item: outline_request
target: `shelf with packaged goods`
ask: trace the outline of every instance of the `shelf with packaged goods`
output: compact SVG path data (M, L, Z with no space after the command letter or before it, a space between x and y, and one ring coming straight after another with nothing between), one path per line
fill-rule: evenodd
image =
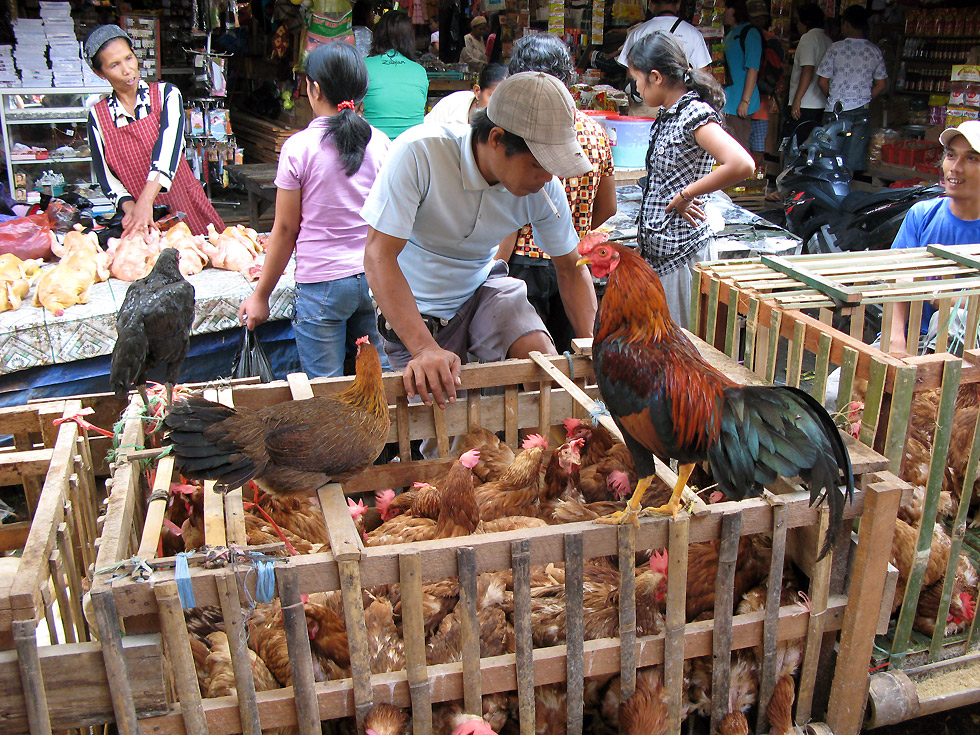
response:
M6 167L6 183L11 194L20 200L34 187L34 179L47 167L63 174L68 184L89 186L95 182L91 155L89 151L86 126L90 105L101 96L112 90L107 84L77 87L0 87L0 129L3 135L2 152ZM43 158L14 154L16 144L49 151L49 155ZM75 149L80 155L54 155L54 150L68 146Z

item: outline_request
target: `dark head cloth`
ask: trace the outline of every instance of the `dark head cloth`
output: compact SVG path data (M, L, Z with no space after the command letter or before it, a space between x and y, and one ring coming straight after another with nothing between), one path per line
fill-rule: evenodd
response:
M117 38L126 38L132 48L132 40L124 30L117 25L111 24L106 24L95 28L86 38L84 44L84 55L88 64L92 67L94 58L106 43Z

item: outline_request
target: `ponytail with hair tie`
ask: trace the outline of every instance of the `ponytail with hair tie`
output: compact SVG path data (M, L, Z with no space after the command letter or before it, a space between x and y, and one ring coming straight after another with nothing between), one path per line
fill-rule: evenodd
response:
M337 106L338 113L339 112L345 109L350 109L351 111L355 111L355 103L351 100L347 100L339 103Z
M683 80L685 85L689 88L691 88L694 82L694 76L691 68L689 68L685 71Z

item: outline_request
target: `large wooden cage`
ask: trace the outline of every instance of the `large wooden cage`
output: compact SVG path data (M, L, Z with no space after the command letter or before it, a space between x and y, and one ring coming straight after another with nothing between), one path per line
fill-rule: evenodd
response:
M875 669L867 725L883 725L980 700L980 682L966 673L975 667L980 630L976 620L954 635L938 625L931 636L916 630L916 611L920 604L934 533L948 539L950 567L944 576L937 619L945 619L955 592L957 558L966 557L976 567L980 562L980 538L975 530L980 510L975 510L970 528L971 505L980 501L975 486L980 448L976 408L980 366L980 350L976 350L980 307L980 245L778 258L767 257L701 264L696 274L694 331L766 380L806 388L816 399L833 401L839 420L863 443L887 457L890 470L911 482L923 512L917 525L916 556L910 570L903 570L904 595L886 634L877 639L872 665ZM895 302L909 302L908 344L913 357L888 354ZM936 305L935 349L917 356L925 302ZM836 401L826 389L839 379ZM942 502L947 521L936 516Z
M463 710L480 714L482 696L507 693L520 733L584 732L583 710L591 682L618 676L621 698L627 698L650 666L662 671L671 732L680 732L685 698L685 665L700 657L724 663L711 667L711 705L702 727L714 728L729 709L731 655L756 648L760 657L757 706L750 712L756 732L765 727L765 706L775 686L775 653L780 643L799 640L804 655L796 677L795 723L825 722L823 730L845 735L859 732L866 703L874 635L886 632L894 580L879 549L888 544L901 498L911 490L888 470L888 459L849 439L858 490L844 517L861 521L859 530L842 536L832 555L814 562L827 521L826 509L809 507L807 492L785 480L760 499L708 506L696 499L676 518L643 518L638 528L585 522L395 546L365 547L353 524L344 498L439 477L452 462L451 439L478 425L499 433L513 447L526 429L561 438L564 418L587 415L596 394L588 354L463 367L465 397L445 410L407 402L398 373L385 377L392 422L390 439L403 461L374 466L343 486L327 485L316 493L329 536L329 551L296 556L252 556L249 552L281 553L281 547L246 548L242 490L222 495L205 491L205 550L180 559L158 555L166 491L177 478L171 459L154 450L135 450L147 443L135 398L113 466L87 615L100 639L99 661L25 639L17 663L23 686L7 681L5 732L43 733L115 720L119 733L250 733L290 726L307 735L343 718L363 719L380 702L410 709L415 733L428 734L440 703L459 701ZM293 686L256 692L245 642L248 616L260 573L273 574L285 631ZM202 699L181 601L190 591L197 607L215 606L223 618L235 673L234 695ZM303 595L332 591L341 593L351 660L348 678L316 682L302 604ZM461 617L460 661L427 666L422 614L423 586L449 577L458 580ZM481 659L476 597L479 574L507 570L512 578L515 651ZM362 590L398 583L405 667L373 674ZM588 640L583 630L583 567L599 556L620 560L617 637ZM531 573L548 564L563 570L567 634L564 646L534 647L531 625ZM663 623L656 635L638 636L634 561L638 551L667 548L669 565ZM772 541L765 610L735 615L734 583L740 538L757 534ZM218 399L239 406L264 406L343 390L350 379L308 379L296 374L287 382L215 390ZM708 541L718 544L718 568L711 619L689 621L686 615L688 549ZM567 700L564 721L535 722L536 692L556 685ZM779 605L785 561L795 565L810 606ZM760 383L758 377L701 342L702 353L736 380ZM434 438L438 459L411 461L411 442ZM671 485L676 475L662 465L658 475Z

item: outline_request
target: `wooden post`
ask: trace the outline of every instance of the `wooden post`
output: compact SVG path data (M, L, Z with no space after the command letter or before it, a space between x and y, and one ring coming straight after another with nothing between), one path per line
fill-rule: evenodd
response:
M12 621L12 631L17 653L17 658L29 725L31 735L51 735L51 726L47 702L47 697L38 654L34 619Z
M249 651L246 641L247 635L238 587L236 574L232 569L224 568L215 577L235 679L239 715L244 735L261 735L262 730L256 696L255 683Z
M173 580L154 585L153 590L159 610L159 616L163 638L174 674L174 681L186 733L206 733L208 728L204 712L198 678L188 639L188 633L178 594L177 584Z
M861 729L868 692L868 662L871 657L878 615L884 588L889 554L882 553L882 549L890 549L901 495L900 481L890 473L879 473L877 482L868 483L848 599L826 721L836 735L857 735Z
M476 554L473 547L462 547L457 550L457 562L460 591L459 605L462 611L461 620L461 644L464 692L464 706L466 711L472 713L482 712L482 677L480 665L481 649L479 622L477 616L477 575Z
M353 560L337 561L344 604L345 618L351 661L356 724L359 730L363 728L364 719L373 706L373 695L371 684L370 658L360 576L359 561ZM349 514L346 520L350 523Z
M782 587L782 574L784 566L787 534L786 507L783 501L778 496L766 493L767 500L772 504L773 522L771 562L767 585L767 594L763 632L763 659L759 679L759 706L755 733L762 733L767 723L766 710L774 689L776 673L776 656L778 644L778 626Z
M584 628L583 605L584 592L583 588L584 568L583 556L584 540L582 532L564 535L566 615L566 658L567 708L566 735L582 735L584 707Z
M174 457L169 455L160 459L156 468L156 473L143 527L143 532L136 556L145 559L152 559L156 557L164 516L166 511L174 465Z
M303 735L321 735L321 725L319 715L309 634L304 607L300 597L298 573L295 568L279 567L276 571L282 614L288 649L298 730Z
M730 670L732 646L732 628L734 605L734 579L742 522L741 511L727 512L722 516L719 546L719 558L715 589L714 606L714 631L712 639L712 673L711 732L715 732L718 726L729 710Z
M810 720L819 662L829 596L830 575L832 567L832 554L815 563L810 584L810 612L803 661L801 665L797 701L796 720L806 722ZM829 530L829 514L825 503L820 512L819 531L813 540L815 545L821 544Z
M682 514L670 521L669 531L668 562L664 654L664 685L667 698L668 718L667 733L679 734L683 715L683 700L685 692L683 677L685 659L684 655L685 641L687 573L688 566L690 515Z
M432 710L428 682L423 610L421 555L417 552L406 552L399 555L399 576L402 604L402 617L406 673L408 680L412 704L413 732L417 735L430 735L432 731ZM482 707L475 711L482 712Z
M139 735L139 726L128 672L123 652L121 634L115 602L110 587L92 591L91 598L96 615L110 695L117 728L122 735Z
M621 679L621 702L633 695L635 689L637 660L636 643L635 555L636 551L636 527L632 524L618 525L618 540L620 584L619 593L619 624Z
M530 566L530 542L526 539L512 542L511 549L514 589L514 619L516 654L517 690L518 694L520 735L535 735L535 709L533 644L531 627Z

